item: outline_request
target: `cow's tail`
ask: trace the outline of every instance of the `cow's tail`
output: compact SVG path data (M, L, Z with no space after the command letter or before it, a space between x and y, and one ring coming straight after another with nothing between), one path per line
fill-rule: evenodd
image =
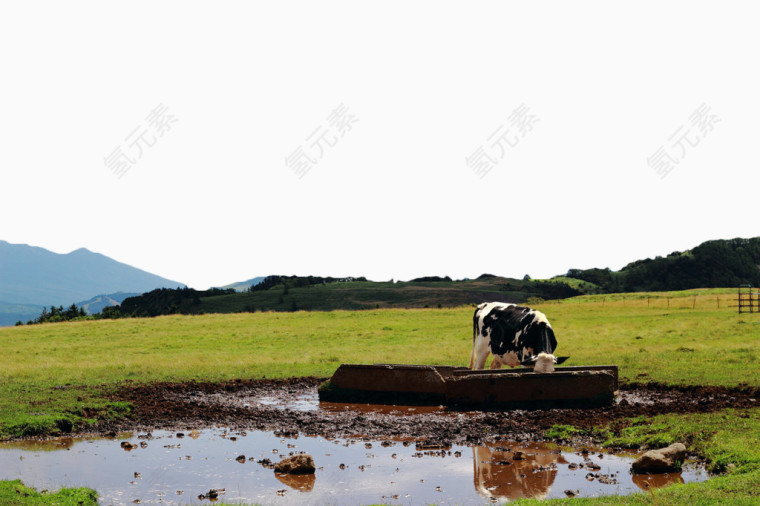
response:
M478 317L478 309L476 309L473 318L473 338L471 356L469 367L470 370L472 370L475 364L476 350L477 325Z

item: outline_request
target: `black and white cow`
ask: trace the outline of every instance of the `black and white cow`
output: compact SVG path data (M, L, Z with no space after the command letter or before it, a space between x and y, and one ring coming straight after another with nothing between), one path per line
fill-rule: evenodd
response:
M535 372L550 372L554 370L553 365L564 362L568 357L554 358L553 353L557 346L557 342L552 327L543 312L513 304L497 302L481 303L475 311L473 318L473 345L470 364L470 369L483 369L489 354L494 354L490 369L499 369L503 365L513 367L521 365L535 364Z

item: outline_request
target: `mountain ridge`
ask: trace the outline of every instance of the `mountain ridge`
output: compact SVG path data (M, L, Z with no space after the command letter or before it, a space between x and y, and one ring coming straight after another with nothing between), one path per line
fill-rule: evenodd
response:
M259 276L243 281L231 283L218 288L227 289L231 288L238 292L246 291L252 286L260 284L267 277L263 276Z
M0 300L7 306L68 306L79 301L88 301L96 294L112 294L120 292L143 293L161 287L181 287L185 285L129 265L85 248L79 248L68 253L56 253L42 247L25 244L16 244L0 239ZM6 308L0 312L7 315L19 313ZM0 325L13 324L0 320Z

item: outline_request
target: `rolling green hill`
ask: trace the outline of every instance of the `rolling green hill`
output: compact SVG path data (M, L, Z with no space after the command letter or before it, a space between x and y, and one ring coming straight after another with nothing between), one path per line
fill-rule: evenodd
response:
M488 275L484 275L474 280L444 281L375 282L364 279L350 279L284 276L269 276L250 292L237 293L231 289L223 290L217 289L201 292L190 289L172 290L161 289L124 300L119 311L124 315L151 316L170 314L234 313L241 312L351 309L448 307L475 304L486 300L512 302L526 301L532 298L545 299L556 299L578 295L583 293L561 282L549 281L519 280Z
M618 272L607 269L570 269L566 276L597 285L601 292L610 293L680 290L697 288L735 287L742 283L760 287L760 237L747 239L715 240L705 242L694 248L683 252L675 251L664 257L659 256L631 262Z

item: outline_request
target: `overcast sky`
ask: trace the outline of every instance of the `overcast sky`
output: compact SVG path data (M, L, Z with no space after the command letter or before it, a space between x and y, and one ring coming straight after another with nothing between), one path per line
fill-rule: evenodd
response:
M694 247L707 239L760 236L757 139L760 130L759 7L753 2L384 2L4 2L0 8L0 239L39 246L63 253L82 247L200 289L269 274L364 276L374 280L405 279L426 275L473 277L485 272L502 275L546 277L566 272L568 268L621 267L630 261Z

